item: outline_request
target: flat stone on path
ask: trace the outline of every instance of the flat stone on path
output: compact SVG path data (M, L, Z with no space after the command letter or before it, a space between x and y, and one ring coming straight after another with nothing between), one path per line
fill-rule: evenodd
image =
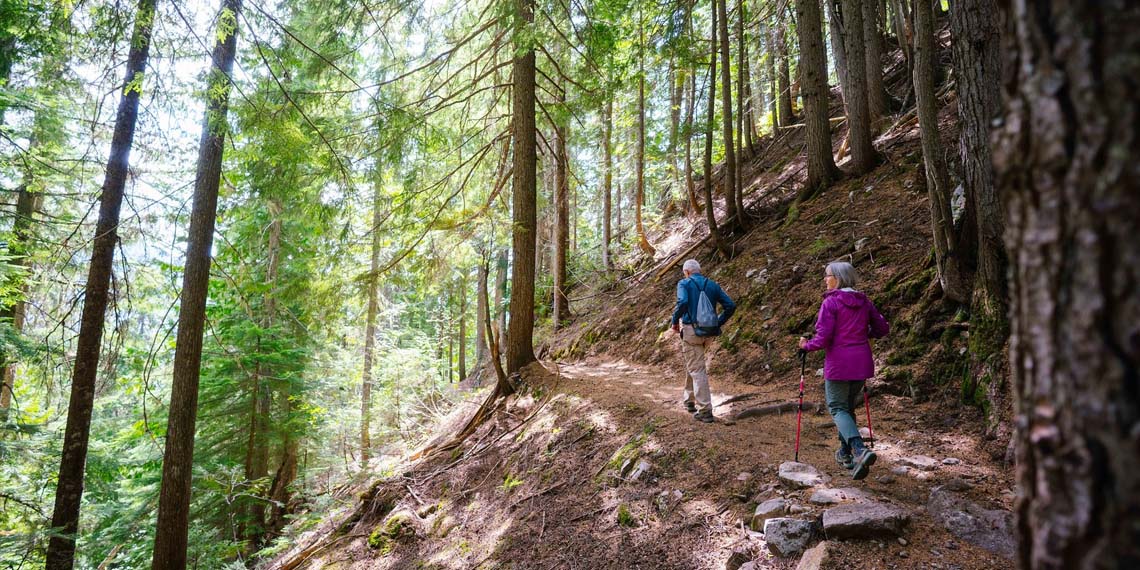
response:
M828 554L829 542L823 541L805 552L795 569L798 570L819 570L825 565L828 560Z
M937 469L940 462L932 457L920 455L914 456L905 456L900 458L899 462L905 465L924 471L932 471Z
M765 539L770 550L779 557L788 557L804 551L811 540L813 534L812 521L790 518L775 518L766 520L764 528Z
M1012 513L1004 510L988 510L950 490L945 486L939 486L932 490L927 509L932 518L944 525L952 535L1000 556L1010 559L1014 557L1016 546L1013 529L1014 525Z
M754 530L759 531L763 529L765 521L771 518L776 518L782 515L786 508L786 503L784 499L780 498L774 498L757 505L750 523L750 527Z
M868 500L871 498L863 491L856 488L825 488L815 490L809 500L810 503L823 505L829 505L847 502L855 502Z
M806 463L790 462L784 462L779 467L778 477L781 482L795 489L814 487L825 483L825 477L814 467Z
M823 519L824 530L829 539L864 538L873 538L880 539L886 536L898 536L909 520L909 513L899 508L882 502L862 502L847 504L831 508L824 512Z

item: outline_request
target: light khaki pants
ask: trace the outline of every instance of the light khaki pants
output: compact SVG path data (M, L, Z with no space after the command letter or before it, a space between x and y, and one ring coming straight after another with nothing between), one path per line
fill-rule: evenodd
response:
M694 402L699 411L711 411L711 398L708 377L706 370L706 344L711 337L699 337L695 335L692 325L683 325L681 332L682 338L682 354L686 369L686 382L683 397L684 402Z

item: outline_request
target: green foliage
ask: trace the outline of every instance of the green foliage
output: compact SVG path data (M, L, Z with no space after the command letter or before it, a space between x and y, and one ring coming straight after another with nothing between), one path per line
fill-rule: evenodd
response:
M628 507L625 503L619 505L617 512L617 522L621 527L632 528L639 525L637 518L632 515Z

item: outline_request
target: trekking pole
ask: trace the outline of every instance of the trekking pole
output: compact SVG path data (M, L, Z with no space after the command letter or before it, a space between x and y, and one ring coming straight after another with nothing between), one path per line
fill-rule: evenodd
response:
M795 461L798 462L798 455L800 440L802 413L802 408L804 393L804 378L807 352L800 348L799 355L801 363L801 370L799 388L799 401L797 413L797 418L795 444Z
M869 393L866 385L864 382L863 391L867 418L868 432L869 435L867 443L869 447L873 448L875 439L874 438L869 405Z

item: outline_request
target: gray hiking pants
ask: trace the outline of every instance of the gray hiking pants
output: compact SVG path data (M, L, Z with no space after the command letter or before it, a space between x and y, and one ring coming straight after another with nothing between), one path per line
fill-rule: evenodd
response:
M840 441L848 446L851 439L860 435L855 416L865 381L846 381L826 380L825 384L826 402L839 434Z

